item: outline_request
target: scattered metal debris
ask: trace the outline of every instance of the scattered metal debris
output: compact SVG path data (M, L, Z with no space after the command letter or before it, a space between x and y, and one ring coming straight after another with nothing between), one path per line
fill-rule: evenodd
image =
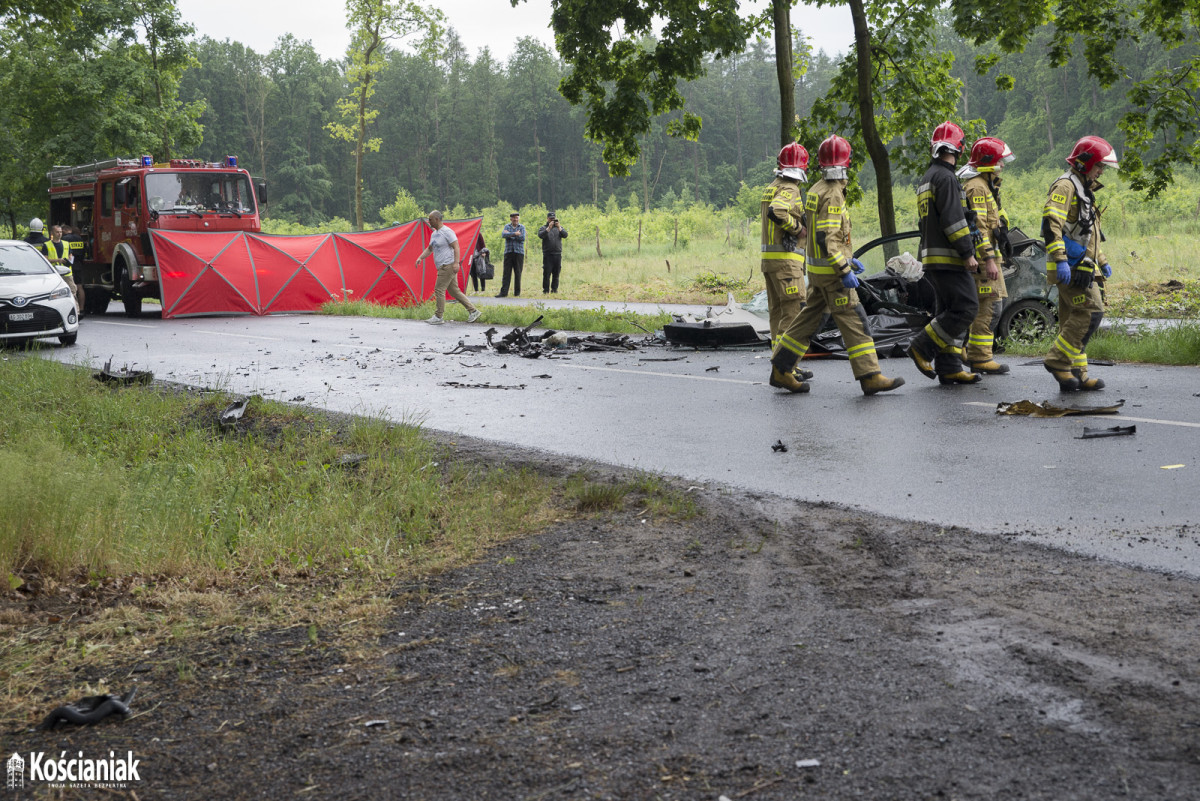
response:
M718 364L717 366L713 366L708 368L706 368L706 372L718 372L720 368Z
M798 760L795 764L797 768L804 768L819 767L821 763L818 759L806 759L802 760Z
M553 377L549 374L541 374L533 376L534 378L545 379L550 379Z
M111 694L84 697L73 703L64 705L52 710L37 728L41 730L54 730L61 723L80 725L92 725L113 714L125 717L129 714L129 706L138 691L135 687L123 696Z
M662 358L646 357L639 358L639 361L646 362L671 362L684 360L688 357L681 356L676 357L666 357Z
M95 379L104 382L124 385L137 384L147 384L153 382L153 373L149 371L143 371L131 370L128 365L118 370L112 370L112 361L111 356L100 372L93 375Z
M569 336L564 332L549 330L541 335L531 335L531 330L543 321L543 316L539 316L529 325L522 328L515 328L499 340L494 339L498 331L493 327L484 332L489 347L498 353L518 355L526 358L553 357L566 353L574 353L586 351L629 351L637 348L628 335L617 334L576 337Z
M1085 427L1082 435L1077 438L1085 439L1135 435L1137 426L1115 426L1107 428L1093 428Z
M444 353L443 355L456 355L464 353L477 353L489 350L489 345L466 345L464 340L459 340L457 346L450 351Z
M1048 401L1039 403L1027 400L1010 403L999 403L996 410L996 414L1013 415L1018 415L1047 418L1080 415L1117 414L1126 401L1120 400L1115 404L1108 406L1059 406Z
M501 389L507 390L512 389L524 390L526 386L525 384L513 385L495 385L488 383L471 384L454 381L449 381L438 384L442 386L457 388Z
M771 446L773 451L778 452L783 452L787 453L788 449L787 445L782 442L782 440L777 440L777 442Z
M237 422L241 419L250 401L250 397L246 397L232 403L221 412L218 420L219 424L223 429L227 429L235 427Z

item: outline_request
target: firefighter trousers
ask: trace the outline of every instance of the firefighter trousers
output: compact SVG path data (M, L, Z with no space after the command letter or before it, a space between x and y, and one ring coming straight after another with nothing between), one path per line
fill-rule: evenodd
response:
M925 276L934 288L938 312L936 316L914 342L920 351L931 344L936 352L933 362L935 371L940 377L964 371L961 343L978 312L979 299L973 275L963 270L927 270Z
M772 349L778 345L781 334L788 329L804 307L806 294L803 261L797 260L773 260L768 267L764 261L763 272L766 286Z
M993 357L994 337L1004 299L982 291L987 287L980 286L978 310L968 332L966 355L967 361L973 364L991 361Z
M1067 283L1057 283L1059 300L1058 305L1059 328L1058 335L1044 360L1046 367L1056 371L1079 370L1084 380L1087 376L1088 366L1085 349L1089 340L1099 327L1103 318L1104 306L1099 285L1094 282L1087 288L1072 287Z
M830 314L841 333L855 379L860 380L880 374L880 370L874 341L870 333L865 315L858 301L857 290L844 288L838 275L810 274L806 305L787 330L782 333L772 355L772 365L782 372L791 372L809 348L812 336L818 332L826 314Z

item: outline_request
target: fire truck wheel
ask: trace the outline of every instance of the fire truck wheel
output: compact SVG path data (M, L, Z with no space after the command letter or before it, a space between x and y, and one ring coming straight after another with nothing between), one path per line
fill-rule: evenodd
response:
M132 318L141 316L142 308L142 298L130 279L126 266L121 262L118 269L118 278L117 283L126 316Z

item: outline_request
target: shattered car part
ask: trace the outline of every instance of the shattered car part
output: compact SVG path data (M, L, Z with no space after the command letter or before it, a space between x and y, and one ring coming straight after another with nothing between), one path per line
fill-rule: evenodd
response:
M61 723L80 725L92 725L113 714L125 717L129 715L129 706L138 691L135 687L123 696L111 694L84 697L73 703L64 705L52 710L37 728L41 730L53 730Z
M996 414L1050 418L1078 415L1118 414L1125 401L1120 399L1116 404L1107 406L1061 406L1048 402L1037 403L1028 400L1009 403L1004 402L997 404Z
M127 365L119 370L112 370L112 359L110 358L101 370L92 377L103 382L123 385L138 384L147 384L153 382L153 373L149 371L143 371L131 370Z
M247 397L232 403L223 410L219 416L219 425L223 428L233 428L242 417L251 398Z
M1086 439L1134 435L1136 432L1136 426L1115 426L1107 428L1093 428L1085 427L1082 434L1078 439Z
M587 351L635 351L638 346L631 342L629 335L620 334L600 335L591 335L580 337L569 336L562 332L550 330L541 335L531 335L530 331L544 319L541 315L528 326L514 329L497 341L494 336L499 332L493 327L484 332L489 347L499 353L516 355L526 358L555 357L563 354Z
M514 385L495 385L488 383L471 384L454 381L446 381L438 385L454 388L502 389L506 390L513 389L517 389L522 390L526 388L526 384Z
M783 452L787 453L788 449L787 445L782 442L782 440L777 440L777 442L772 445L772 450L776 452Z

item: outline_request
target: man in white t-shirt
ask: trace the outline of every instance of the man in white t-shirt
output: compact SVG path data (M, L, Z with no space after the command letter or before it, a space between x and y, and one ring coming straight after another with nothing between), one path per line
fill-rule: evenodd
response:
M434 230L430 237L430 243L415 259L419 262L432 252L437 270L437 278L434 291L437 312L425 322L437 325L444 323L445 297L447 291L468 310L467 322L475 322L480 316L480 312L459 288L456 280L461 261L460 247L457 236L451 229L443 224L443 218L440 211L434 210L429 213L428 222Z

